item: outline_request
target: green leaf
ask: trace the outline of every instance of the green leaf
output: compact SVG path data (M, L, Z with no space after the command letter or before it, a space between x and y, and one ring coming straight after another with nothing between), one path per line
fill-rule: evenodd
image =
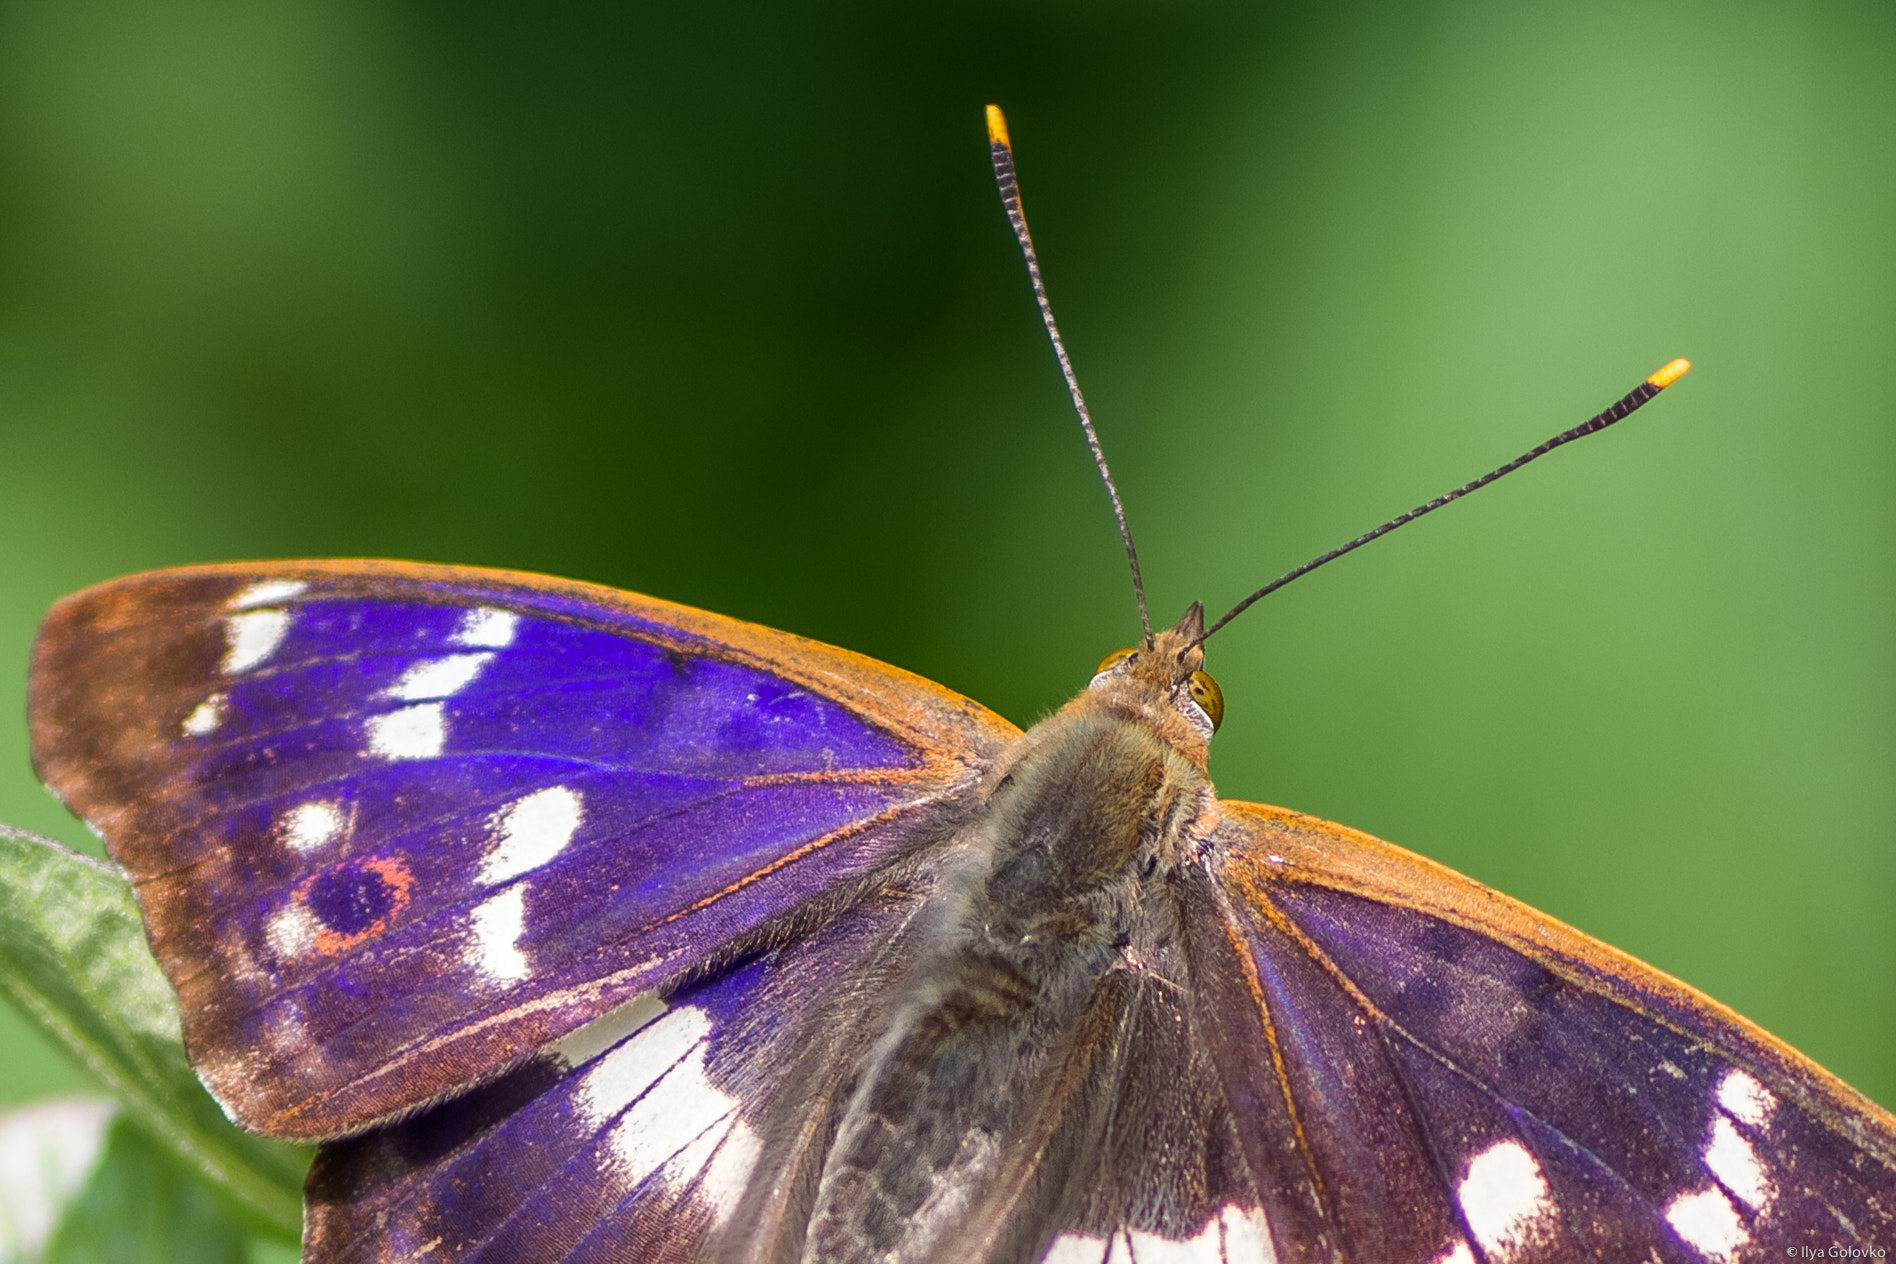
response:
M103 1159L66 1210L44 1253L41 1264L246 1264L247 1234L230 1219L195 1174L183 1167L171 1152L157 1145L146 1132L121 1116L108 1132Z
M117 870L36 835L0 825L0 991L40 1024L119 1100L129 1118L210 1185L234 1212L259 1230L291 1238L300 1237L302 1180L311 1151L253 1136L232 1126L192 1072L183 1049L177 1000L148 949L131 887Z
M254 1237L250 1240L247 1264L300 1264L301 1253L299 1244L289 1243L281 1240Z
M109 1128L120 1112L116 1102L104 1097L65 1096L20 1103L0 1112L0 1264L37 1264L52 1233L99 1164Z

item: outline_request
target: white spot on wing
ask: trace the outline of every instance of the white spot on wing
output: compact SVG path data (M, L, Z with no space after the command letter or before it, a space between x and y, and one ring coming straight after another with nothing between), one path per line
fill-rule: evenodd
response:
M242 590L227 603L229 609L242 610L285 601L302 593L308 586L306 582L296 580L277 579L257 581Z
M1680 1195L1666 1208L1665 1217L1680 1238L1716 1264L1727 1264L1749 1237L1730 1201L1715 1187L1698 1193Z
M457 654L417 663L408 668L397 682L387 690L387 695L405 701L417 701L450 697L471 683L481 670L494 656L491 652Z
M524 931L524 899L527 885L520 884L509 888L479 904L472 910L470 935L464 951L464 959L484 981L491 983L514 982L527 975L527 960L517 943Z
M1457 1243L1449 1250L1437 1258L1434 1264L1477 1264L1469 1245L1465 1241Z
M291 619L289 612L279 609L263 609L230 616L224 621L227 644L221 670L228 675L247 671L266 661L281 645L289 630Z
M1105 1264L1137 1264L1131 1254L1130 1245L1123 1231L1115 1232L1110 1240Z
M541 867L567 847L583 818L582 799L578 791L559 785L524 796L496 815L491 823L497 834L483 862L479 880L487 884L497 883Z
M700 1196L710 1205L716 1222L722 1226L737 1209L761 1150L761 1141L741 1119L733 1119L723 1142L712 1159L699 1186Z
M1467 1224L1487 1256L1498 1264L1504 1264L1549 1236L1554 1203L1536 1159L1516 1140L1496 1142L1471 1161L1456 1194Z
M686 1185L707 1165L730 1131L735 1120L733 1115L725 1114L675 1152L663 1166L663 1177L667 1183L678 1189Z
M451 638L454 643L465 646L499 649L511 644L517 632L519 616L511 611L483 607L469 610L465 612L456 631Z
M639 1098L685 1055L701 1043L709 1031L709 1018L705 1011L692 1005L671 1011L601 1057L575 1088L575 1105L590 1126L597 1127Z
M705 1170L729 1134L735 1121L733 1115L727 1114L675 1153L664 1163L659 1179L671 1189L681 1192L689 1187L698 1174Z
M264 1051L285 1062L291 1062L300 1057L306 1057L313 1044L318 1043L308 1030L307 1015L303 1006L291 996L285 996L282 1000L265 1008L261 1015L264 1023L260 1045ZM227 1115L232 1113L227 1104L224 1108Z
M1246 1209L1228 1205L1221 1211L1220 1220L1224 1233L1224 1247L1227 1264L1277 1264L1277 1257L1269 1233L1267 1221L1262 1209Z
M682 1193L695 1187L696 1199L711 1211L714 1223L725 1224L740 1204L761 1146L754 1132L730 1110L665 1161L658 1179L673 1190Z
M280 837L286 845L300 852L307 853L330 841L342 828L344 821L342 814L334 802L314 801L299 805L286 813L280 827Z
M618 1174L628 1188L638 1184L701 1134L721 1121L734 1110L736 1100L713 1085L704 1072L705 1047L700 1043L670 1069L620 1117L608 1140Z
M445 743L445 719L441 702L419 704L389 713L368 717L369 753L392 760L431 758L440 755Z
M183 732L190 736L202 737L214 732L223 722L226 696L220 693L211 695L198 705L182 723Z
M1762 1212L1776 1196L1775 1187L1765 1172L1754 1150L1729 1119L1719 1116L1714 1119L1711 1137L1704 1150L1704 1163L1722 1185L1755 1212Z
M1090 1235L1075 1233L1062 1233L1056 1238L1042 1257L1041 1264L1103 1264L1108 1243L1105 1239Z
M271 950L280 961L290 960L314 948L318 929L312 912L302 904L292 901L270 916L265 927L265 939Z
M1732 1069L1721 1080L1716 1093L1719 1106L1736 1120L1755 1128L1766 1127L1777 1105L1777 1099L1764 1085L1743 1070Z

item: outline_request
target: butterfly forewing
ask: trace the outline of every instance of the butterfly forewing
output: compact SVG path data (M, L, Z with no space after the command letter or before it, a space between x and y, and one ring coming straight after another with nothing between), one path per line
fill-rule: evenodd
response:
M202 1075L240 1121L301 1138L347 1132L473 1083L710 955L722 944L885 865L929 830L930 806L969 781L1015 731L995 716L920 679L796 638L609 590L507 574L394 564L337 563L209 568L128 579L69 598L50 615L36 646L32 691L35 760L44 778L107 842L137 884L155 951L183 998L187 1040Z

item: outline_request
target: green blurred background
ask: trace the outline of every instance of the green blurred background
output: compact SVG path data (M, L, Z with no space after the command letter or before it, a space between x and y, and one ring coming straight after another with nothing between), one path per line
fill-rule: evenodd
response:
M1259 582L1585 418L1674 354L1697 371L1637 418L1277 595L1212 643L1230 714L1212 760L1222 792L1328 815L1443 860L1682 976L1781 1035L1888 1105L1896 1091L1896 14L1874 4L1199 4L572 6L8 2L0 5L0 640L7 714L19 716L32 628L61 593L138 569L229 558L360 553L529 568L625 586L846 645L934 677L1024 723L1057 704L1136 626L1118 548L989 179L980 106L1007 107L1049 282L1132 517L1159 617L1200 596L1220 610ZM19 721L0 727L0 819L95 846L33 782ZM0 1015L0 1101L80 1082L14 1015Z

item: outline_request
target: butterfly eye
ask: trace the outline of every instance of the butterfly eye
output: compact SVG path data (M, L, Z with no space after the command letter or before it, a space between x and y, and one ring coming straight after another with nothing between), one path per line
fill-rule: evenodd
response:
M1196 670L1189 679L1189 689L1193 699L1211 721L1214 732L1221 726L1224 713L1224 702L1222 690L1210 674Z
M1095 671L1096 676L1106 672L1126 661L1134 655L1135 650L1131 648L1123 648L1114 651L1101 660Z

